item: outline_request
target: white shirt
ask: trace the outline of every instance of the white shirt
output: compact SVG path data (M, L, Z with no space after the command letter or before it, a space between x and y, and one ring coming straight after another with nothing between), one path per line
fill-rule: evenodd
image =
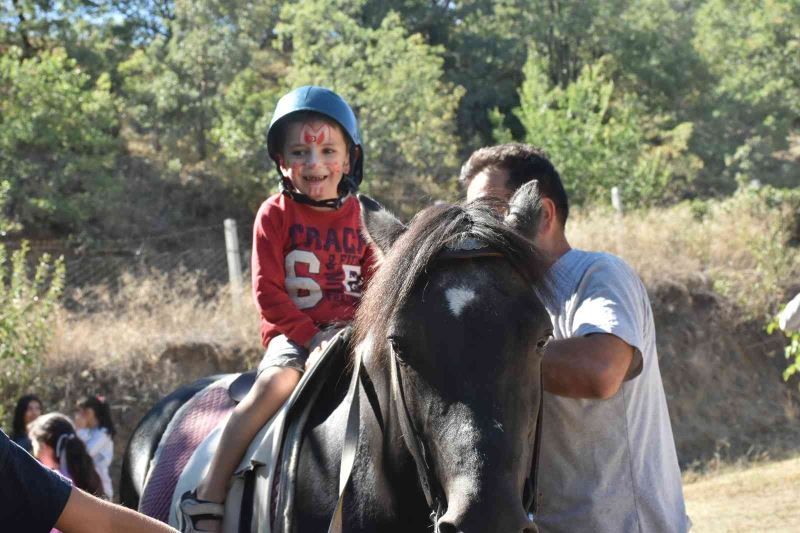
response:
M583 336L593 333L608 333L616 336L635 348L634 368L641 365L641 373L623 383L616 395L606 400L573 399L544 393L543 431L538 480L540 497L536 522L542 533L563 532L619 533L624 532L685 532L691 526L685 511L679 466L657 358L654 322L646 290L635 272L622 260L609 254L571 250L559 259L546 274L554 295L544 301L553 323L555 340Z
M95 469L101 480L106 497L110 500L113 498L113 488L109 472L114 450L113 441L105 428L86 428L77 431L78 436L83 440L86 445L88 453L93 458Z

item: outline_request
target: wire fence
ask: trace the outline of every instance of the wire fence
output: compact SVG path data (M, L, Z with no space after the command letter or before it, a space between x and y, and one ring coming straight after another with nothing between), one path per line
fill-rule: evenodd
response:
M52 258L63 257L66 269L65 296L68 301L74 291L91 287L104 286L110 288L112 292L124 275L141 276L189 272L202 284L207 287L219 286L228 282L229 275L223 221L216 225L199 227L137 238L96 241L90 245L74 246L65 241L49 240L29 240L30 252L27 260L34 266L45 253ZM236 226L243 270L249 267L251 221L238 220ZM3 243L10 252L20 248L22 241L7 241Z

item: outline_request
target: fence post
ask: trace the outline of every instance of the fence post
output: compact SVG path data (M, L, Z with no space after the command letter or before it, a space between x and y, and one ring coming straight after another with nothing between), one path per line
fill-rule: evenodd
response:
M237 226L235 219L224 219L224 225L227 261L232 298L234 306L239 306L241 301L242 287L242 276L241 257L239 249Z
M620 193L619 187L615 186L611 188L611 195L612 205L618 215L623 215L623 205Z

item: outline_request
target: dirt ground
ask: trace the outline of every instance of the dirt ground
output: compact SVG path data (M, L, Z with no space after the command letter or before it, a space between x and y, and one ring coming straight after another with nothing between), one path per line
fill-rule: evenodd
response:
M767 463L756 463L743 468L730 469L722 472L705 476L697 480L685 483L684 490L688 513L693 522L692 533L720 533L738 531L800 532L800 508L797 504L800 493L800 456L790 459Z

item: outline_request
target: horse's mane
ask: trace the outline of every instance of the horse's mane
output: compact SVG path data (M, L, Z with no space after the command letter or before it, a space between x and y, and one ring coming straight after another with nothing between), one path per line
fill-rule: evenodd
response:
M542 256L530 241L506 224L498 213L498 200L480 199L468 203L436 205L423 210L414 217L408 230L399 237L372 277L357 310L355 320L354 347L364 341L372 333L375 342L386 338L389 321L394 314L405 302L418 280L436 260L439 253L447 247L454 247L466 239L475 239L504 255L514 268L525 276L530 283L540 288L547 266Z

